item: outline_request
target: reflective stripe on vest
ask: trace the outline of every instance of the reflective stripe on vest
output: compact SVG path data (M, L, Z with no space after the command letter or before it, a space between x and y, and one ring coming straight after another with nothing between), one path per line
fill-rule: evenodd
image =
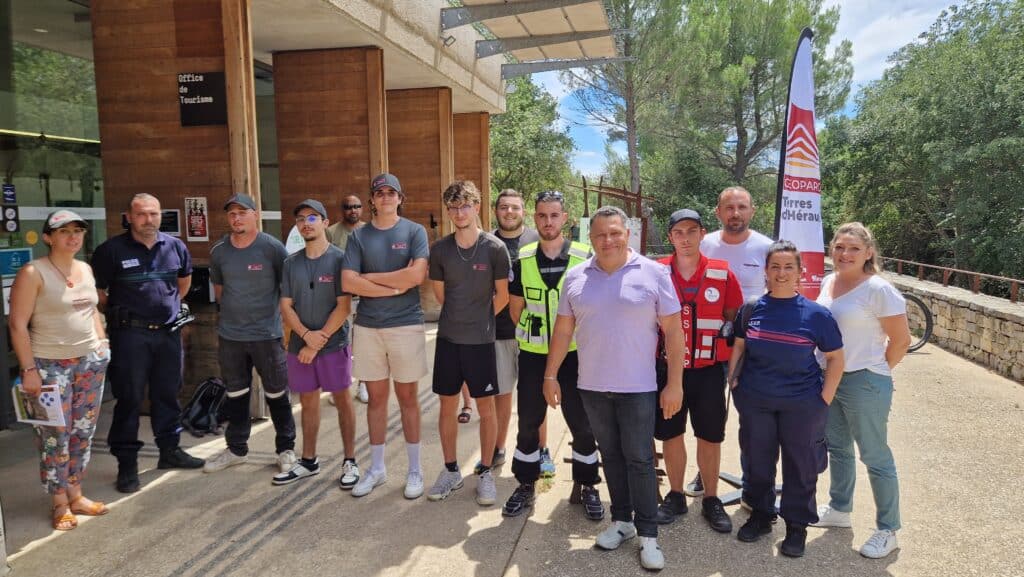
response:
M524 311L516 324L515 334L521 350L539 354L547 354L549 349L550 335L557 313L558 303L566 276L563 272L556 287L550 289L545 282L537 264L537 254L539 243L535 242L521 248L519 254L520 278L523 288L525 305ZM565 271L584 262L590 255L589 247L583 243L571 242L568 252L569 260ZM576 344L574 340L570 343L570 351L576 350Z

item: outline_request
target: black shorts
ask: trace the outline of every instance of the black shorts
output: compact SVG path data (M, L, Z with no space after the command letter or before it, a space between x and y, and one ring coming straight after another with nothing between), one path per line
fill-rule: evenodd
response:
M439 337L436 341L433 371L433 392L439 395L448 396L460 394L462 385L465 381L472 398L482 398L498 394L498 384L495 345L491 343L471 345L454 343Z
M695 437L711 443L720 443L724 441L727 412L725 389L725 378L721 364L698 368L689 368L684 371L684 400L681 410L670 419L665 420L659 407L657 413L655 427L655 438L662 441L674 438L686 432L685 421L688 411ZM658 391L662 391L667 384L667 364L659 359L656 364Z
M287 359L281 338L259 341L235 341L219 337L218 357L221 373L228 393L246 390L252 385L252 371L254 366L261 379L264 393L275 396L288 390Z

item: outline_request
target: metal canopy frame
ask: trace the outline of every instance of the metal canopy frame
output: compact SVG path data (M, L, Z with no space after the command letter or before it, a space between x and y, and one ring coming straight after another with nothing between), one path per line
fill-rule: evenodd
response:
M502 79L506 80L535 73L572 68L595 66L624 62L635 61L634 57L616 57L612 58L581 59L575 60L554 60L534 61L518 63L508 63L502 64Z
M486 20L535 12L594 2L596 0L532 0L528 2L483 4L459 7L441 8L441 31L445 31Z
M499 54L503 52L560 44L627 33L631 31L624 29L617 30L603 30L532 36L526 36L476 41L476 58L483 58Z

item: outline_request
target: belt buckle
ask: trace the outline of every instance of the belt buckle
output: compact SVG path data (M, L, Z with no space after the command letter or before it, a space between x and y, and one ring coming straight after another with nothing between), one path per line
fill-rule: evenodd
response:
M160 325L152 324L148 324L147 327L150 330L158 330L162 328L162 326Z

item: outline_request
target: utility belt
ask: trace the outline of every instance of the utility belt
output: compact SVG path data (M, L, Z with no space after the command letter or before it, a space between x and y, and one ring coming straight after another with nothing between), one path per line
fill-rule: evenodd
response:
M187 304L182 303L178 313L171 322L148 321L134 316L122 307L108 307L106 318L109 326L113 328L134 328L155 331L166 330L171 333L176 332L182 327L194 321L196 317L191 312Z

